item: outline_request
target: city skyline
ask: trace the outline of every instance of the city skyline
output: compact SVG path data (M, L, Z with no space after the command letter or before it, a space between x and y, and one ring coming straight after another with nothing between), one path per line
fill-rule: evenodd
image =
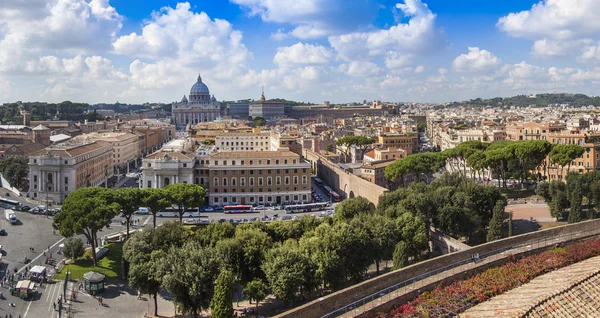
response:
M364 0L348 3L335 0L288 1L248 0L213 1L35 0L24 5L21 1L9 0L0 4L0 101L62 101L143 103L176 101L189 92L190 83L201 73L206 83L221 100L258 99L263 84L267 98L280 98L319 103L327 99L334 103L376 99L392 101L439 102L558 91L594 95L594 85L600 79L598 35L600 24L593 23L595 14L600 12L600 3L589 0L506 1L501 3L480 3L474 0L455 3L439 0Z

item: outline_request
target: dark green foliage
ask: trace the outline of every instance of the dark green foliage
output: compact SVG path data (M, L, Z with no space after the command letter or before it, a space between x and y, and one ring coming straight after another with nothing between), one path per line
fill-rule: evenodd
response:
M357 197L355 198L347 199L342 202L335 207L335 219L340 220L347 221L361 214L370 214L374 212L375 208L374 204L362 197Z
M84 255L85 249L84 251L83 241L79 238L72 238L72 237L66 240L63 250L65 257L75 260Z
M184 223L183 222L183 216L185 212L188 208L198 208L203 205L204 200L206 193L204 189L200 186L193 184L172 184L165 187L164 186L164 190L167 195L168 200L174 205L178 206L178 211L180 224Z
M264 300L267 296L267 286L262 280L256 279L247 283L243 289L243 293L249 300L251 304L253 300L256 302L256 310L258 314L258 306L260 302Z
M14 157L8 157L0 160L0 172L5 179L9 182L11 186L19 188L23 185L28 175L29 168L28 163L25 159Z
M164 275L162 279L162 283L166 290L173 296L173 300L179 311L189 314L197 315L200 311L208 309L212 298L214 289L213 285L219 270L219 265L214 250L205 248L195 241L189 241L180 248L171 248L162 262L162 271Z
M266 120L262 117L255 117L253 120L253 127L261 127L266 125Z
M216 318L229 318L233 317L234 313L233 304L232 305L234 290L234 285L233 276L231 272L224 270L218 276L215 285L214 294L210 304L211 313L211 317Z
M79 188L71 193L65 200L62 206L61 213L57 214L53 219L53 227L58 230L63 237L71 237L76 234L81 235L82 233L91 244L94 265L96 265L96 250L97 232L110 225L111 221L118 213L119 209L119 205L111 201L112 197L111 191L104 188L97 187Z
M297 293L305 280L305 275L309 267L309 259L297 248L285 245L271 249L267 254L266 258L262 266L272 291L277 298L289 303L293 301Z
M489 227L487 235L487 242L489 242L503 238L502 237L502 229L504 221L504 216L506 203L502 200L498 200L494 208L493 213L492 219L490 220Z

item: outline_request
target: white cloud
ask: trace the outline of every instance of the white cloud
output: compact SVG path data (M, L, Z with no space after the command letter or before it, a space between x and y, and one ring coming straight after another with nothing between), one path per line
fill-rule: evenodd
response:
M534 41L532 52L536 57L561 57L576 54L594 39L600 31L600 21L596 18L600 10L600 2L596 0L543 0L535 4L529 10L513 13L500 18L497 23L498 28L512 36L529 39Z
M439 74L443 75L447 74L448 70L449 69L443 68L439 68L438 71Z
M248 10L249 16L259 16L264 22L272 22L292 25L297 27L289 34L295 37L302 39L310 39L322 37L333 34L350 31L356 28L357 21L371 21L376 15L378 8L374 2L370 1L355 1L350 4L344 0L233 0L229 0Z
M500 66L501 60L496 56L490 52L486 50L475 47L468 47L469 53L467 54L462 54L455 58L452 64L453 69L458 72L487 72L495 69Z
M384 29L368 32L356 32L335 36L330 36L329 41L331 45L339 54L344 60L350 60L367 59L388 54L390 50L402 55L421 54L428 53L437 49L444 45L444 37L441 31L436 28L435 23L436 15L420 0L405 0L404 3L397 4L397 8L401 9L406 17L410 18L408 23L401 23L393 26L388 29Z
M411 57L407 55L399 55L397 52L393 51L388 51L386 56L385 59L385 64L387 68L392 70L395 69L402 68L406 66L410 63Z
M558 40L565 40L578 39L596 36L597 32L600 32L600 20L597 19L597 15L600 10L600 2L596 0L543 0L533 5L531 9L516 13L512 13L499 19L497 26L502 30L513 36L533 39L548 38Z
M291 65L321 65L326 64L333 59L333 53L324 47L319 45L314 45L299 42L289 47L281 47L277 49L277 52L273 60L277 64L283 67L287 67Z
M582 53L577 59L577 61L590 64L599 64L600 62L600 43L599 41L598 45L590 45L585 48Z
M271 34L270 37L272 39L276 41L281 41L288 38L289 36L289 34L285 33L283 29L282 30L281 28L277 30L277 32Z
M347 64L342 64L339 69L351 76L358 77L370 77L378 75L382 70L375 64L371 62L365 61L354 61Z
M414 69L414 72L417 74L419 74L425 71L425 67L422 65L420 65L418 66Z

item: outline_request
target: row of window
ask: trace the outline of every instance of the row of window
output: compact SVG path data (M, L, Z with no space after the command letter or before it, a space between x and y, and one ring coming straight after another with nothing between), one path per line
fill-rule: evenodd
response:
M233 177L230 179L230 186L237 186L237 178ZM242 177L239 180L239 186L246 186L246 178ZM285 185L289 185L291 180L289 176L285 176L283 180ZM213 180L213 184L215 187L219 186L219 178L215 177ZM254 186L255 178L251 176L248 180L250 186ZM280 186L282 180L279 176L275 178L275 184ZM227 187L228 183L228 178L222 178L222 185ZM297 185L299 181L298 176L293 176L293 184ZM263 185L263 177L258 177L258 185L261 186ZM307 176L303 175L302 178L302 184L307 184ZM272 177L267 177L267 185L272 185Z
M241 202L241 198L233 197L230 198L226 197L220 198L216 197L212 199L214 203L234 203ZM290 201L292 197L294 201L303 200L301 201L306 201L307 199L307 195L297 195L289 196L291 195L288 195L279 197L279 201L283 200L285 201ZM260 196L257 198L259 203L260 202L267 202L272 203L270 202L275 202L274 197L270 196L264 197ZM255 198L254 197L251 197L247 198L250 203L255 202Z
M290 187L287 187L283 188L277 187L274 189L270 187L268 187L267 189L266 187L266 192L270 192L277 191L275 192L284 191L299 191L299 187L294 187L290 189ZM246 189L243 188L238 190L241 193L249 192L250 193L255 192L255 188L249 188L247 192ZM209 190L213 193L218 193L220 192L218 188L214 188ZM228 193L228 189L222 189L221 193ZM239 192L234 188L229 191L233 193ZM263 192L264 188L258 188L258 192ZM303 190L307 190L306 186L301 189Z
M238 161L234 160L221 160L221 165L227 165L229 161L231 165L235 166L236 165ZM256 161L254 160L241 160L239 161L240 165L245 165L247 161L249 165L254 165ZM289 164L289 159L285 159L281 161L284 164ZM268 159L266 161L265 159L265 164L270 165L272 161L272 160ZM274 161L276 165L280 165L280 161L281 160L278 159L274 160ZM219 165L219 161L217 160L213 160L214 166L215 166ZM263 164L263 160L257 160L257 165L261 165ZM290 163L295 164L297 163L297 159L292 159Z

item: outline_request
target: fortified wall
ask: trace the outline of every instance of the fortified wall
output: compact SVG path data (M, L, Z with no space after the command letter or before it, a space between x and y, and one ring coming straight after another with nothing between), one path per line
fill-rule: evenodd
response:
M307 149L303 149L303 154L306 159L311 162L311 167L315 170L315 174L336 192L345 198L352 198L360 196L365 198L377 206L380 196L388 192L388 189L377 185L355 175L350 171L346 171L320 154Z
M289 318L296 317L315 318L322 317L340 308L377 293L389 287L420 277L427 277L433 275L432 272L443 272L450 265L467 261L475 254L485 257L502 254L512 249L525 246L529 248L528 252L546 248L553 245L582 239L588 237L600 235L600 219L596 219L516 236L495 241L437 257L394 271L390 272L339 291L313 301L276 316L278 318ZM389 306L380 306L371 309L367 316L372 315L373 310L381 311L390 310L392 305L397 305L402 302L388 302ZM440 282L429 284L433 287L437 286ZM426 290L425 286L421 286L420 291ZM460 275L457 271L454 275Z

